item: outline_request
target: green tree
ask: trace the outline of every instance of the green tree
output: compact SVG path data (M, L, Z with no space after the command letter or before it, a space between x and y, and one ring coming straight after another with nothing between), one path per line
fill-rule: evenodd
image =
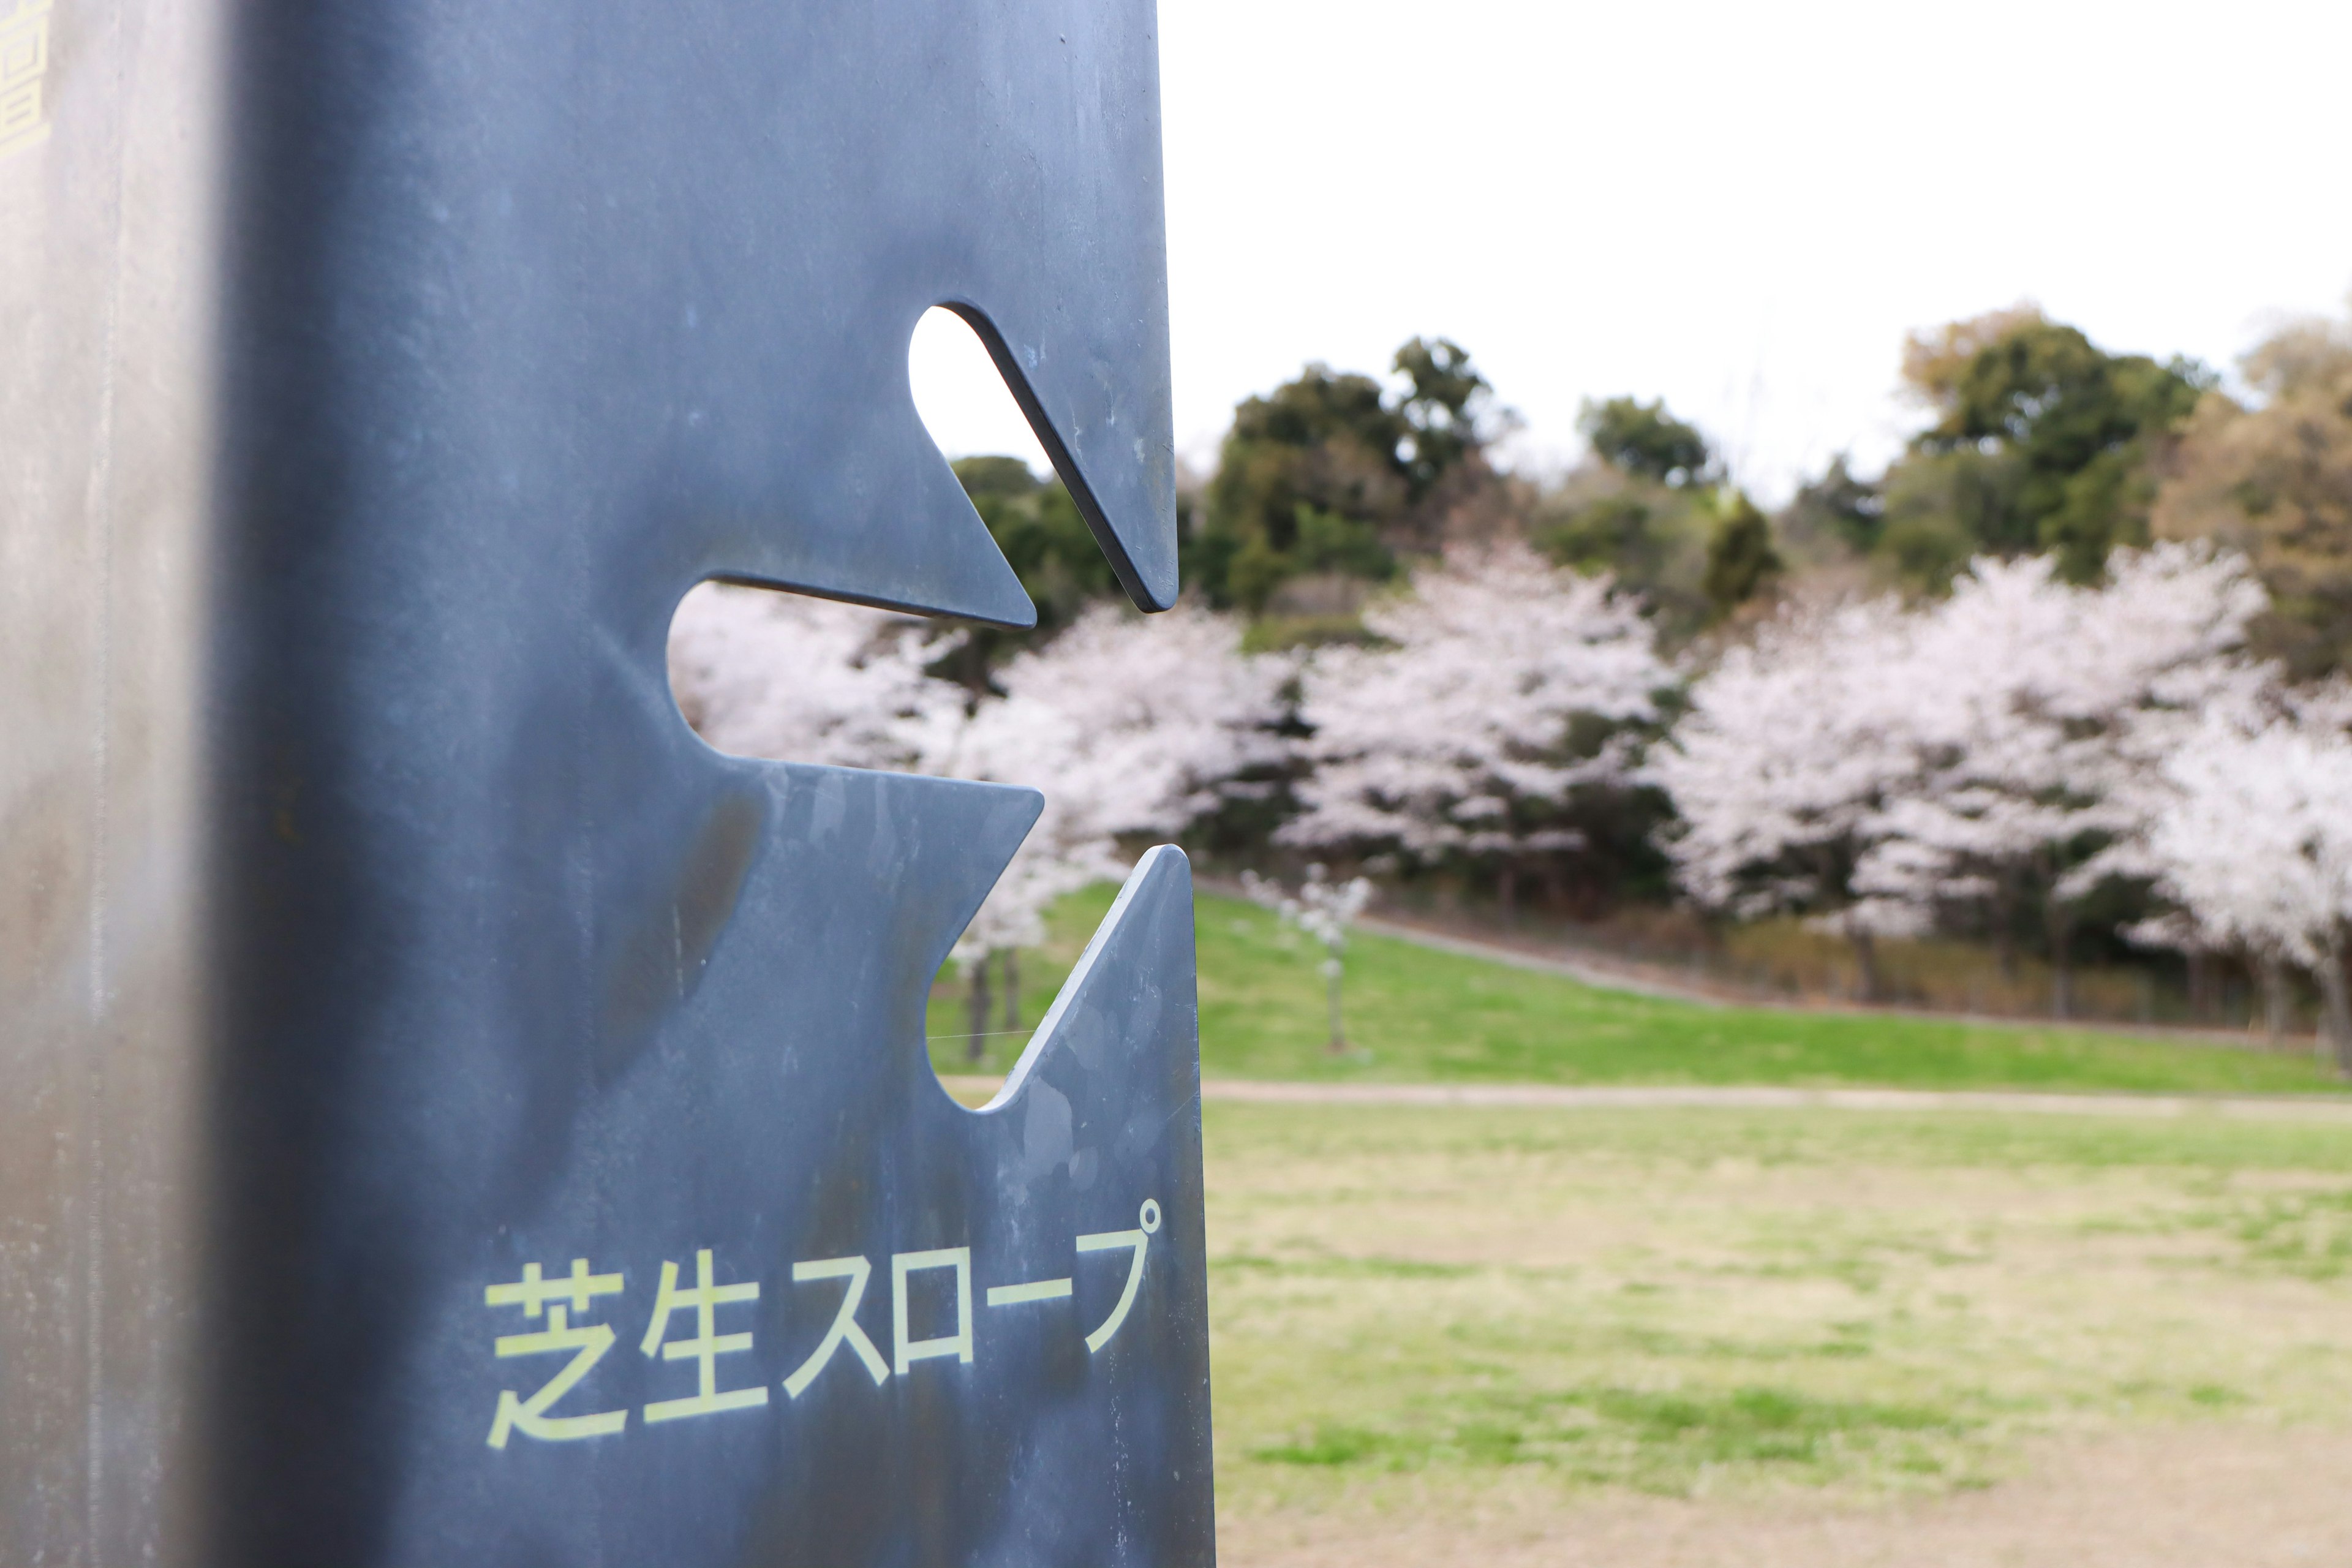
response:
M1726 493L1708 539L1702 586L1718 616L1727 614L1756 595L1769 580L1782 571L1784 563L1774 547L1770 521L1745 493L1733 489Z
M1606 573L1643 597L1662 637L1671 645L1698 632L1716 614L1706 586L1710 541L1717 521L1714 494L1693 477L1713 473L1716 464L1706 440L1696 427L1674 416L1662 402L1619 397L1585 405L1579 424L1592 447L1593 459L1568 474L1540 496L1528 526L1531 542L1559 563L1588 574Z
M1483 453L1494 417L1491 388L1463 347L1448 340L1415 338L1399 349L1392 364L1403 385L1392 394L1373 377L1312 363L1293 381L1239 405L1195 525L1185 533L1185 570L1213 602L1261 613L1285 583L1312 573L1377 582L1392 576L1400 555L1434 548L1445 509L1465 475L1485 474Z
M2257 401L2248 406L2217 391L2208 393L2179 438L2153 510L2153 531L2164 537L2212 537L2248 554L2273 596L2273 609L2251 629L2257 652L2284 659L2298 679L2352 669L2352 322L2313 321L2290 325L2256 348L2241 365Z
M1780 518L1783 535L1811 543L1816 541L1853 552L1867 552L1877 545L1886 525L1885 502L1879 486L1853 476L1846 454L1834 457L1822 476L1801 486Z
M1645 404L1627 395L1583 405L1577 424L1599 459L1624 474L1649 479L1672 488L1701 485L1714 479L1714 456L1699 429L1670 415L1661 398Z
M974 506L1036 606L1038 618L1034 630L1019 631L975 625L934 672L960 681L976 692L987 690L993 670L1020 648L1044 642L1072 622L1096 598L1121 596L1115 574L1072 498L1058 479L1040 479L1016 457L987 456L963 458L951 465Z
M1674 550L1674 540L1657 524L1659 507L1638 490L1629 488L1564 506L1551 522L1537 530L1538 543L1556 563L1589 574L1608 572L1631 584L1655 582L1663 573Z
M1473 367L1468 353L1449 339L1428 340L1416 336L1398 350L1393 361L1393 371L1407 378L1411 387L1398 402L1396 410L1409 428L1400 453L1411 500L1421 501L1449 476L1479 457L1489 435L1486 427L1493 391L1485 377Z
M2021 464L2012 453L1966 450L1937 452L1916 451L1891 467L1882 481L1883 522L1873 554L1905 583L1940 592L1974 554L2031 552L2031 543L2000 548L1992 542L2012 534Z
M2077 582L2096 578L2115 545L2145 542L2155 487L2151 465L2161 443L2191 411L2212 376L2194 362L2107 354L2075 328L2051 321L2037 310L2022 306L1914 335L1906 347L1905 380L1935 417L1886 481L1886 533L1896 552L1916 560L1942 559L1956 535L1979 550L2004 555L2054 550L2064 575Z
M1305 572L1336 568L1381 578L1393 569L1381 534L1406 503L1406 482L1397 454L1408 428L1373 378L1314 365L1265 396L1251 396L1238 406L1210 486L1194 578L1213 600L1259 613L1283 581Z
M1715 615L1704 584L1716 511L1710 496L1624 473L1606 465L1591 465L1570 474L1539 500L1530 528L1531 542L1555 562L1588 574L1605 573L1643 598L1664 640L1673 645L1700 631Z

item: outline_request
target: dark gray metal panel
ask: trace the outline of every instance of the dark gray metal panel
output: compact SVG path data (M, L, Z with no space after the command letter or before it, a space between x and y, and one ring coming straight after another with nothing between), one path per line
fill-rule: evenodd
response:
M1031 611L915 416L903 366L914 321L937 301L977 318L1139 601L1173 597L1174 549L1153 21L1150 0L719 0L75 6L61 0L58 134L0 168L7 322L58 346L0 371L0 411L41 406L44 447L3 428L10 552L39 553L41 638L7 634L1 696L42 747L8 773L7 910L40 938L0 1052L6 1153L0 1392L39 1420L0 1439L5 1560L206 1564L1205 1563L1213 1554L1189 879L1172 850L1145 862L1007 1104L972 1116L930 1082L920 1043L926 983L1034 814L1025 791L720 759L688 733L667 691L662 645L677 600L708 575L1020 623ZM919 1359L876 1384L846 1352L794 1398L781 1384L824 1332L839 1284L792 1278L795 1262L858 1256L876 1271L858 1321L891 1353L892 1255L970 1247L973 1356ZM547 1415L625 1414L619 1431L488 1442L504 1390L528 1400L564 1358L497 1349L553 1321L485 1295L578 1258L621 1283L565 1303L616 1337ZM705 1248L720 1281L761 1291L714 1308L717 1387L767 1389L766 1405L649 1423L646 1410L693 1390L700 1363L640 1352L667 1263L690 1285ZM1125 1257L1076 1239L1138 1229L1147 1198L1158 1210L1130 1317L1094 1351ZM1072 1297L989 1308L988 1286L1064 1276ZM134 494L152 535L128 586L120 500ZM907 1282L917 1339L943 1277L919 1267ZM134 930L139 1006L123 1002L122 933Z
M264 513L331 500L354 528L397 515L411 547L471 548L553 572L583 537L599 545L597 576L626 591L694 559L768 582L895 605L1025 624L1033 614L919 420L906 377L907 343L922 311L947 301L981 319L1075 468L1067 475L1139 599L1163 607L1174 593L1173 491L1154 26L1150 4L1076 0L693 0L655 6L596 0L562 6L428 0L411 5L247 5L237 61L241 360L231 370L250 450L240 506ZM666 620L667 605L632 602L635 614Z

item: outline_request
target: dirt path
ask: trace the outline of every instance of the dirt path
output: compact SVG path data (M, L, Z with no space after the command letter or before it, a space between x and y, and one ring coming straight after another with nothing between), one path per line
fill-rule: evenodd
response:
M1622 961L1611 955L1576 955L1555 948L1538 951L1499 941L1454 935L1416 922L1365 916L1356 923L1366 931L1432 949L1531 972L1558 975L1589 986L1711 1008L1732 1007L1764 1011L1895 1017L2009 1029L2055 1029L2190 1042L2231 1049L2263 1050L2272 1048L2244 1031L2091 1019L1972 1014L1820 997L1798 999L1782 995L1748 994L1727 986L1679 981L1664 966Z
M1384 918L1365 916L1355 923L1365 931L1433 949L1527 971L1562 976L1590 986L1710 1007L1732 1005L1725 997L1708 991L1637 973L1627 967L1555 954L1540 953L1502 943L1451 935L1419 925Z
M2317 1121L2352 1124L2352 1101L2310 1098L2216 1097L1978 1090L1963 1091L1726 1086L1596 1087L1524 1085L1343 1084L1210 1079L1202 1084L1204 1100L1294 1103L1585 1109L1613 1108L1831 1109L1866 1111L1989 1111L2162 1119L2203 1116L2253 1120Z
M1205 1100L1268 1103L1502 1108L1517 1107L1571 1110L1616 1108L1823 1109L1882 1112L1985 1111L2147 1119L2210 1116L2235 1120L2315 1121L2352 1124L2352 1101L2313 1098L2204 1097L2099 1093L2040 1093L2021 1091L1933 1091L1869 1089L1809 1089L1759 1086L1666 1086L1597 1087L1528 1085L1335 1084L1263 1080L1206 1079L1201 1087ZM994 1093L1002 1079L982 1076L948 1075L940 1081L958 1100L976 1105Z
M2352 1500L2341 1479L2352 1471L2352 1435L2224 1426L2185 1428L2039 1448L2028 1472L1984 1490L1936 1500L1859 1507L1818 1498L1759 1503L1674 1500L1524 1487L1470 1500L1433 1498L1425 1508L1266 1515L1221 1520L1220 1559L1228 1568L2282 1568L2352 1563Z

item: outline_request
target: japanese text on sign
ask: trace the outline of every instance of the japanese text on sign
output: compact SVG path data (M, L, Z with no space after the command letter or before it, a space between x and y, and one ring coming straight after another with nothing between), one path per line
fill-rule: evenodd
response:
M877 1270L864 1256L793 1262L789 1275L794 1288L839 1281L839 1296L810 1317L828 1325L812 1351L781 1384L789 1400L798 1400L845 1351L877 1387L929 1359L971 1364L976 1348L971 1248L961 1247L890 1254L887 1263L892 1346L887 1358L858 1322L858 1313ZM529 1394L503 1388L498 1396L487 1445L503 1450L515 1434L541 1442L573 1441L624 1432L630 1410L553 1409L579 1390L618 1339L607 1322L581 1322L627 1294L623 1273L594 1273L588 1259L573 1258L568 1274L548 1277L541 1263L524 1264L520 1279L486 1287L485 1306L519 1310L536 1328L494 1338L499 1360L569 1354L562 1367ZM728 1376L720 1358L752 1351L754 1335L737 1316L731 1331L721 1331L720 1312L739 1313L761 1299L761 1282L721 1279L714 1249L701 1248L691 1257L692 1285L681 1285L681 1264L664 1260L654 1303L637 1349L655 1363L691 1363L692 1383L686 1392L652 1401L638 1413L646 1426L769 1405L769 1386ZM1144 1278L1150 1237L1162 1223L1160 1205L1147 1198L1133 1229L1077 1235L1075 1255L1128 1252L1124 1282L1116 1305L1083 1339L1089 1354L1102 1352L1129 1317ZM951 1279L952 1331L917 1337L910 1306L911 1282L924 1275ZM1074 1276L988 1285L982 1299L990 1310L1072 1299ZM583 1391L572 1406L593 1405L593 1391Z

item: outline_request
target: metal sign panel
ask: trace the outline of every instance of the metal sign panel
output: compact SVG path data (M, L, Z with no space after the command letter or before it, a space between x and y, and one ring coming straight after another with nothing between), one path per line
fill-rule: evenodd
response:
M0 635L0 695L35 743L5 771L4 1134L0 1216L0 1562L279 1564L1192 1564L1213 1557L1190 876L1172 848L1146 857L996 1105L969 1113L938 1088L921 1040L929 981L1036 814L1029 791L719 757L683 725L663 670L672 609L709 576L1019 625L1033 612L913 410L905 350L921 311L946 302L975 322L1136 600L1164 607L1176 579L1154 23L1150 0L677 0L666 3L164 5L159 0L60 0L44 6L42 134L0 150L0 329L26 352L0 371L0 485L21 610L47 616L52 636Z

